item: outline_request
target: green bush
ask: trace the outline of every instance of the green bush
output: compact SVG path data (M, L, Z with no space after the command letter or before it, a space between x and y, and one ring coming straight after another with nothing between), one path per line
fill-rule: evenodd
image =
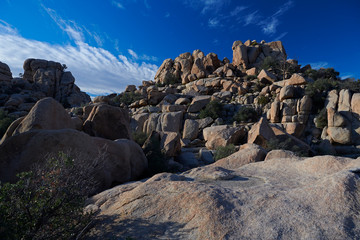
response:
M245 79L245 80L249 81L257 79L257 76L255 75L248 75L244 77Z
M220 159L224 158L231 155L232 154L236 152L235 146L232 144L225 146L220 146L216 148L216 151L214 157L215 161L219 160Z
M258 104L263 105L265 105L270 102L270 99L268 97L261 95L258 97Z
M208 117L212 117L210 118L215 119L219 118L221 113L223 109L223 104L218 101L214 100L214 101L209 102L204 109L200 111L199 117L200 119Z
M258 121L259 117L259 116L255 109L251 107L241 107L238 112L234 115L233 120L233 121L242 122L254 122Z
M0 183L0 239L75 239L80 233L90 222L92 217L92 213L86 214L83 213L84 202L88 194L93 188L91 177L92 172L87 172L86 169L79 170L79 166L75 165L73 159L68 155L61 153L58 156L52 157L46 160L45 164L37 166L31 171L18 174L18 181L15 183ZM81 168L86 168L82 164Z
M286 150L291 151L297 155L297 156L301 156L303 157L308 156L308 153L302 149L298 146L293 144L292 140L289 138L283 141L280 141L280 140L276 138L273 138L266 142L266 149L267 151L276 150Z
M311 83L307 84L305 91L306 94L312 97L318 94L323 92L327 92L334 89L338 89L339 87L339 81L333 79L321 78Z
M275 59L274 59L270 56L266 56L268 57L265 57L260 67L262 69L267 70L271 68L275 68L277 67L277 63Z
M15 119L12 117L8 116L8 113L6 111L2 110L0 110L0 140L1 138L5 133L7 129Z
M360 81L358 78L357 80L354 78L349 78L339 81L339 82L340 89L348 89L352 91L354 93L359 93L360 91Z
M334 68L321 68L317 70L313 69L309 69L304 72L305 76L312 79L316 81L318 79L322 79L320 78L327 79L334 79L332 80L338 79L339 73L334 70Z
M137 101L144 98L143 97L140 93L130 92L123 92L112 99L112 101L119 104L123 103L127 105L127 106L136 101Z
M321 128L321 129L325 127L325 125L326 127L328 123L327 120L327 109L325 108L323 108L316 117L316 119L315 124L317 128Z
M137 131L139 132L133 132L133 140L137 143L142 147L148 137L149 136L145 133L141 131Z

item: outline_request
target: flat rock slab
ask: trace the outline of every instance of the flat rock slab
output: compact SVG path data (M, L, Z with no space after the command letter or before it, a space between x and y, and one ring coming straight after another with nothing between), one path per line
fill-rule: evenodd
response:
M360 239L360 218L359 211L360 189L360 159L354 159L329 156L309 158L271 158L262 162L251 163L235 169L228 169L213 165L193 169L181 174L162 173L142 182L121 185L92 197L88 202L88 209L99 209L96 225L88 234L87 239L133 238L138 239L335 239Z

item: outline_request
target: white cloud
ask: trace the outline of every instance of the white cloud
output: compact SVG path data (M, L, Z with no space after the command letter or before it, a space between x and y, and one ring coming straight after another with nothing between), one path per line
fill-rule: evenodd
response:
M255 24L260 18L259 14L258 16L258 11L259 10L255 11L249 14L244 17L244 26L246 26L250 24Z
M288 32L284 32L278 36L276 38L275 37L273 41L279 41L280 40L288 34Z
M230 12L230 16L234 17L235 16L236 16L241 12L246 9L248 8L245 6L237 6L234 10Z
M113 0L112 3L112 4L118 8L122 9L126 9L124 7L120 2Z
M212 18L208 20L208 25L210 28L214 28L222 26L219 20L220 19L214 18Z
M280 23L279 17L285 13L287 11L294 6L294 2L291 0L290 0L280 7L278 11L277 11L271 16L265 19L258 24L261 26L262 30L265 34L271 35L277 32L277 28Z
M131 49L128 49L128 53L135 59L138 59L139 58L136 52Z
M316 69L325 68L329 66L329 63L327 62L322 61L318 62L310 63L311 67L314 69Z
M231 0L188 0L184 1L184 3L189 6L196 9L201 9L201 13L204 14L208 13L210 11L215 12L215 13L219 11L225 6L230 3Z
M129 60L124 55L115 56L105 49L91 46L83 41L79 41L84 38L75 37L82 35L73 28L71 35L78 39L75 46L69 45L55 45L25 38L19 35L15 29L9 29L9 25L5 21L0 21L0 61L8 64L12 71L14 76L23 71L22 66L25 59L30 58L37 58L56 61L68 66L67 70L71 71L76 79L76 83L82 90L94 95L97 95L123 91L127 85L131 84L140 85L143 80L152 80L158 68L158 66L144 62L139 63ZM70 29L67 25L63 25L62 29L66 32ZM66 22L61 19L57 19L61 22Z

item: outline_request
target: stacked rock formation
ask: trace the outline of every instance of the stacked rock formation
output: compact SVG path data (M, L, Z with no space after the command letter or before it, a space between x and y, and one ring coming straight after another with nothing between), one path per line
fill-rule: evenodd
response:
M15 117L25 116L38 100L47 97L52 97L61 103L66 107L79 106L91 101L90 97L76 86L75 79L71 73L65 71L65 66L57 62L49 61L38 59L27 59L24 63L24 73L22 78L13 78L9 68L5 63L0 63L0 107Z

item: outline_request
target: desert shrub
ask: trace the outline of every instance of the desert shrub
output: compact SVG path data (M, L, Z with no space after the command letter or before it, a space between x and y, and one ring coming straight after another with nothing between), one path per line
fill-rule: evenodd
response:
M261 95L258 97L258 104L263 105L265 105L270 102L270 101L269 97L268 97Z
M282 141L276 138L273 138L266 142L266 147L265 147L267 151L276 150L286 150L291 151L297 155L298 156L308 156L308 153L302 149L298 146L293 144L290 138L285 139L287 140Z
M352 91L354 93L359 93L360 91L360 82L358 78L357 80L354 78L349 78L339 81L340 90L341 89L348 89Z
M313 105L312 112L314 113L318 113L324 106L325 101L327 96L327 92L334 89L338 89L339 87L339 81L331 79L327 79L321 78L311 83L308 83L305 90L305 94L310 96L311 97L313 101Z
M241 107L238 112L234 115L233 120L233 121L242 122L254 122L258 121L259 116L255 109L251 107Z
M0 109L0 140L5 133L7 129L10 125L15 119L12 117L10 117L6 111Z
M334 79L332 80L338 79L339 73L334 70L334 68L321 68L317 70L313 69L307 69L304 74L305 74L305 76L312 79L316 81L318 79L322 79L320 78L327 79Z
M209 102L204 109L200 111L199 118L203 118L210 117L214 119L216 119L220 117L220 113L222 112L223 108L223 104L218 101L214 100L214 101Z
M257 76L255 75L248 75L244 77L245 79L245 80L249 81L257 79Z
M141 131L137 131L133 132L133 140L141 146L143 146L143 145L148 137L149 136L145 133Z
M224 158L231 155L231 154L235 153L236 150L234 145L232 144L225 146L220 146L216 148L216 151L214 157L215 161L219 160L220 159Z
M123 92L112 99L112 101L118 104L125 103L123 104L129 105L134 102L139 100L143 98L143 97L140 93L130 92Z
M321 128L321 129L325 127L325 125L326 127L328 123L327 120L327 109L325 108L323 108L318 114L316 117L316 119L315 124L317 128Z
M57 155L47 158L44 164L35 166L31 171L18 174L18 181L14 183L0 183L0 239L75 239L90 222L92 218L92 213L84 214L83 209L85 200L89 193L93 190L95 183L92 179L92 171L87 171L86 166L80 166L85 169L79 169L79 166L74 163L74 159L67 154L61 153Z
M260 68L266 70L270 69L271 68L276 68L277 64L276 60L271 57L272 56L267 56L267 58L266 56L261 64Z

